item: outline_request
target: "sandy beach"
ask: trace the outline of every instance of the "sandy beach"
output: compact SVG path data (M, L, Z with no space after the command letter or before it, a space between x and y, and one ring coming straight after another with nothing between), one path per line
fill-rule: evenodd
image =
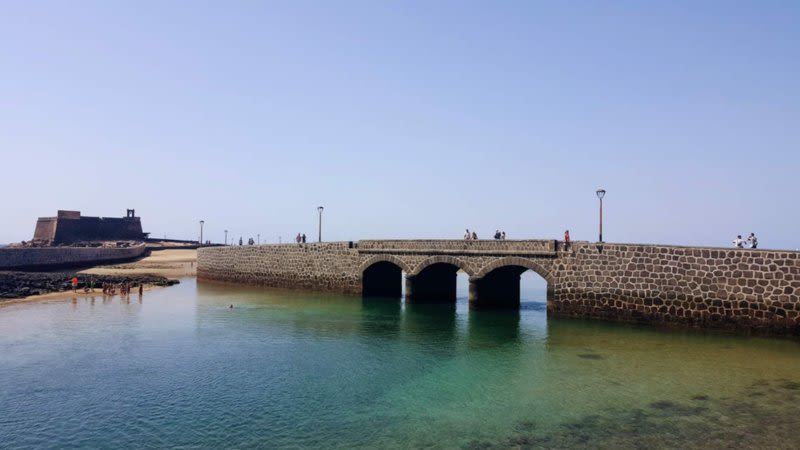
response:
M196 275L196 267L197 251L193 249L170 249L151 252L149 256L135 262L115 265L99 266L81 271L78 273L101 275L152 275L175 279L187 277L192 277Z
M171 279L178 279L196 276L196 249L170 249L156 251L143 259L129 263L94 267L80 271L79 274L98 275L131 276L139 276L146 275L159 276ZM88 298L102 296L101 289L97 288L94 292L87 293L80 291L76 293L71 291L55 292L4 301L0 301L0 307L32 301L61 301L68 299ZM144 292L160 288L160 286L145 284ZM130 297L138 295L135 291Z

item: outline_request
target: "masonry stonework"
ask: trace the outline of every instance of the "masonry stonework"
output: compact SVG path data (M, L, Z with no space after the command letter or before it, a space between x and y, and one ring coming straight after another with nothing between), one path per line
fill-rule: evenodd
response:
M470 301L479 302L478 293L485 295L489 286L497 286L497 280L519 280L520 272L530 269L542 276L548 284L548 312L551 317L575 317L627 322L673 324L800 336L800 253L787 251L683 247L654 245L574 243L567 249L562 242L550 240L520 241L404 241L396 240L294 245L278 245L202 248L198 254L198 278L286 288L297 288L357 294L361 293L364 270L378 263L387 261L402 270L410 282L431 272L427 268L449 266L470 276Z
M36 269L97 263L130 260L143 256L147 250L144 243L123 248L82 247L40 247L18 248L0 248L0 270L21 269Z

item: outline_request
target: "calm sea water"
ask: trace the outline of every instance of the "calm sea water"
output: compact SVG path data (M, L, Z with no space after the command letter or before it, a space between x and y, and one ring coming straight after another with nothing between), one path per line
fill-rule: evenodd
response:
M182 284L125 300L96 298L0 306L0 448L528 448L706 448L727 447L791 448L800 445L796 434L800 421L800 344L794 341L659 330L631 326L569 320L547 320L543 294L529 291L519 312L470 311L464 298L453 307L406 305L399 301L265 290L183 280Z

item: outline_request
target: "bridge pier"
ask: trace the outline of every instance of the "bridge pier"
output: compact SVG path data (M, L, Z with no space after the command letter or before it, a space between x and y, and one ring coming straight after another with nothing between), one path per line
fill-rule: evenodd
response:
M457 275L458 267L447 264L433 264L418 274L406 277L406 300L410 302L423 303L455 303L456 299L456 295Z
M519 308L520 304L520 276L526 269L522 267L516 267L512 266L494 270L482 278L470 278L469 291L469 300L471 308L480 309L490 309Z

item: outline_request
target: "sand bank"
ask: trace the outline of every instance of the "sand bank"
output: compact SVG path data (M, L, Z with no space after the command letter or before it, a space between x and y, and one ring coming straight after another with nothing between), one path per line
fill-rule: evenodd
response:
M171 249L167 250L152 251L151 255L135 262L115 265L98 266L78 272L84 274L107 275L152 275L175 279L196 276L196 267L197 251L193 249Z

